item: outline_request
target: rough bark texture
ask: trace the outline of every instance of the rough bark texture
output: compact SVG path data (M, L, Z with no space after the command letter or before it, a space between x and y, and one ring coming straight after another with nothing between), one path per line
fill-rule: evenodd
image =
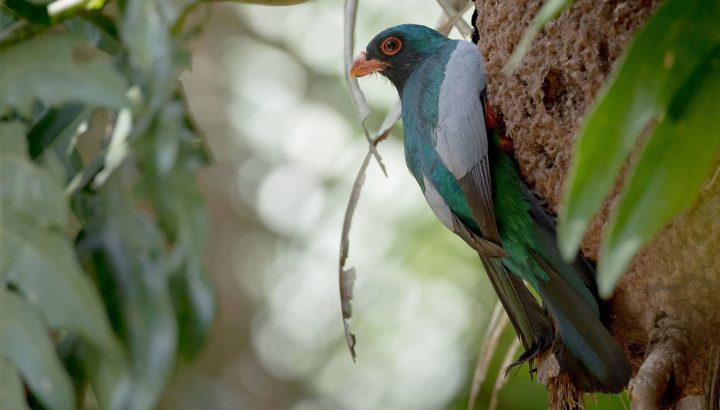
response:
M502 68L530 22L542 4L540 0L475 0L478 13L479 46L486 60L490 105L502 115L514 144L524 180L556 211L561 197L562 183L570 163L573 137L584 115L614 64L637 29L660 2L656 0L618 0L612 1L578 0L538 37L517 72L509 76L502 74ZM720 290L720 177L717 181L710 181L694 206L676 219L645 249L637 256L619 284L609 306L609 323L612 332L628 354L636 373L647 357L657 357L660 350L663 358L672 361L656 367L664 374L653 373L658 380L668 377L663 399L666 406L687 395L702 395L708 371L711 347L720 342L720 310L716 307ZM596 260L603 224L616 199L617 187L594 221L581 247L586 256Z

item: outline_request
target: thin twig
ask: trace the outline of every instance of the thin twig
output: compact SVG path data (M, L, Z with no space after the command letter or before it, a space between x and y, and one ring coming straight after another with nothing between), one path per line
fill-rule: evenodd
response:
M366 126L365 122L371 112L371 110L364 95L360 89L356 78L351 78L349 72L352 65L354 54L355 28L357 13L357 0L346 0L345 5L345 21L344 46L345 78L350 91L351 98L359 121L367 141L369 149L377 161L383 172L387 176L385 167Z
M438 26L438 31L442 32L447 35L451 31L444 26L449 24L449 27L455 26L464 38L468 38L472 33L472 27L465 21L461 18L469 9L473 4L472 2L465 0L456 1L452 5L449 0L437 0L438 4L439 4L448 18L447 23Z
M356 277L355 267L346 268L345 264L349 253L349 233L354 213L365 178L366 171L371 157L375 157L383 172L387 176L386 170L376 149L377 144L388 137L391 130L401 117L401 106L399 98L386 116L377 134L372 139L364 122L370 112L370 108L362 92L356 79L350 79L349 72L353 59L355 24L357 13L357 0L345 0L345 75L358 118L368 143L368 150L356 176L344 217L340 244L339 267L339 285L344 332L349 350L354 362L356 358L355 346L357 337L352 333L348 320L352 315L352 303L353 288ZM437 30L446 36L454 25L460 25L461 17L467 9L468 5L464 4L462 10L446 18L438 24ZM459 28L462 34L464 29Z
M520 347L520 339L515 338L506 353L497 376L495 382L491 395L489 410L496 410L499 403L499 393L508 381L509 376L506 370L514 361L518 350Z
M468 410L474 409L483 383L485 381L491 360L497 347L499 340L505 328L508 324L509 320L499 300L495 305L492 315L487 328L485 337L476 363L468 406Z

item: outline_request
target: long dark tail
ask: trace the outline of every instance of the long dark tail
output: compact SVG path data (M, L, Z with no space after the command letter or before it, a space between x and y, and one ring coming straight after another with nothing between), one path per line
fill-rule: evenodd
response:
M539 292L558 328L560 340L556 339L553 345L553 350L562 370L570 375L575 385L582 391L597 391L618 392L624 389L631 375L631 368L624 353L588 304L556 273L552 269L548 269L550 281L540 284Z
M538 291L556 325L560 337L553 342L553 350L562 370L570 375L576 387L583 391L597 391L618 392L623 390L627 384L631 375L631 369L626 356L599 318L600 315L593 270L589 263L580 256L572 265L565 262L561 257L556 245L555 222L532 197L532 205L530 213L535 222L537 240L544 254L532 253L535 260L550 279L546 282L540 281Z
M491 283L511 322L522 343L525 350L516 363L517 364L530 360L538 353L549 347L553 339L553 328L549 318L522 281L513 274L507 271L499 259L493 259L481 255L480 257Z

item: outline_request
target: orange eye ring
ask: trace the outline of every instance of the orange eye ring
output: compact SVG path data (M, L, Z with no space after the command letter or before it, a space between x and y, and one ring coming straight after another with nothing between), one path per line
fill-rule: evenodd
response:
M396 37L388 37L380 44L380 49L384 55L391 56L397 54L401 50L402 46L402 42Z

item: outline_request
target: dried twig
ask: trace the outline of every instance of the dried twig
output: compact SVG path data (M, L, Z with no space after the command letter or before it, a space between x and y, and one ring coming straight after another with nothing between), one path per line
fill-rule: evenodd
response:
M364 123L371 111L363 93L360 89L357 80L350 78L349 71L353 60L355 25L357 13L357 0L345 0L345 47L344 54L346 79L357 115L368 143L368 150L355 179L345 214L341 236L339 262L339 284L343 322L347 345L355 362L356 356L355 348L356 338L351 331L348 320L352 315L352 305L353 287L356 277L356 272L354 268L346 268L345 264L349 253L349 233L353 216L365 178L365 174L371 157L375 157L384 174L388 175L376 148L377 144L387 138L392 128L401 117L401 107L399 99L385 118L375 137L371 138L368 130ZM466 23L460 19L470 3L460 4L461 10L450 10L447 17L438 25L438 31L447 35L454 24L464 35Z
M454 25L465 39L472 34L472 27L461 18L473 5L473 3L467 0L437 0L438 3L444 11L445 17L449 17L440 22L437 27L437 30L447 35L452 27Z
M500 392L507 382L509 376L506 370L514 361L518 350L520 347L520 340L516 337L506 353L497 376L495 382L491 395L489 410L496 410L498 405L498 397Z
M355 30L357 11L357 0L346 0L345 5L345 22L344 45L345 78L350 90L351 97L361 126L368 143L369 150L376 159L384 174L387 175L385 167L373 141L367 128L365 122L371 112L371 110L364 95L360 89L357 79L351 78L349 72L352 65L354 54Z
M490 363L504 329L508 325L509 320L499 300L495 305L492 315L487 328L485 337L476 363L468 406L468 410L474 409L480 392L481 387L486 378Z
M360 193L365 180L365 174L372 155L372 151L368 150L355 179L348 204L346 210L343 224L340 248L339 269L339 281L343 322L347 345L350 350L353 360L356 361L355 343L356 345L356 337L351 331L348 320L352 315L352 306L353 288L356 277L356 273L355 268L345 268L349 247L349 233L355 208L359 199ZM399 103L395 110L391 111L386 118L383 124L382 132L372 140L372 146L376 146L378 143L387 138L397 119L392 120L395 116L399 116Z

